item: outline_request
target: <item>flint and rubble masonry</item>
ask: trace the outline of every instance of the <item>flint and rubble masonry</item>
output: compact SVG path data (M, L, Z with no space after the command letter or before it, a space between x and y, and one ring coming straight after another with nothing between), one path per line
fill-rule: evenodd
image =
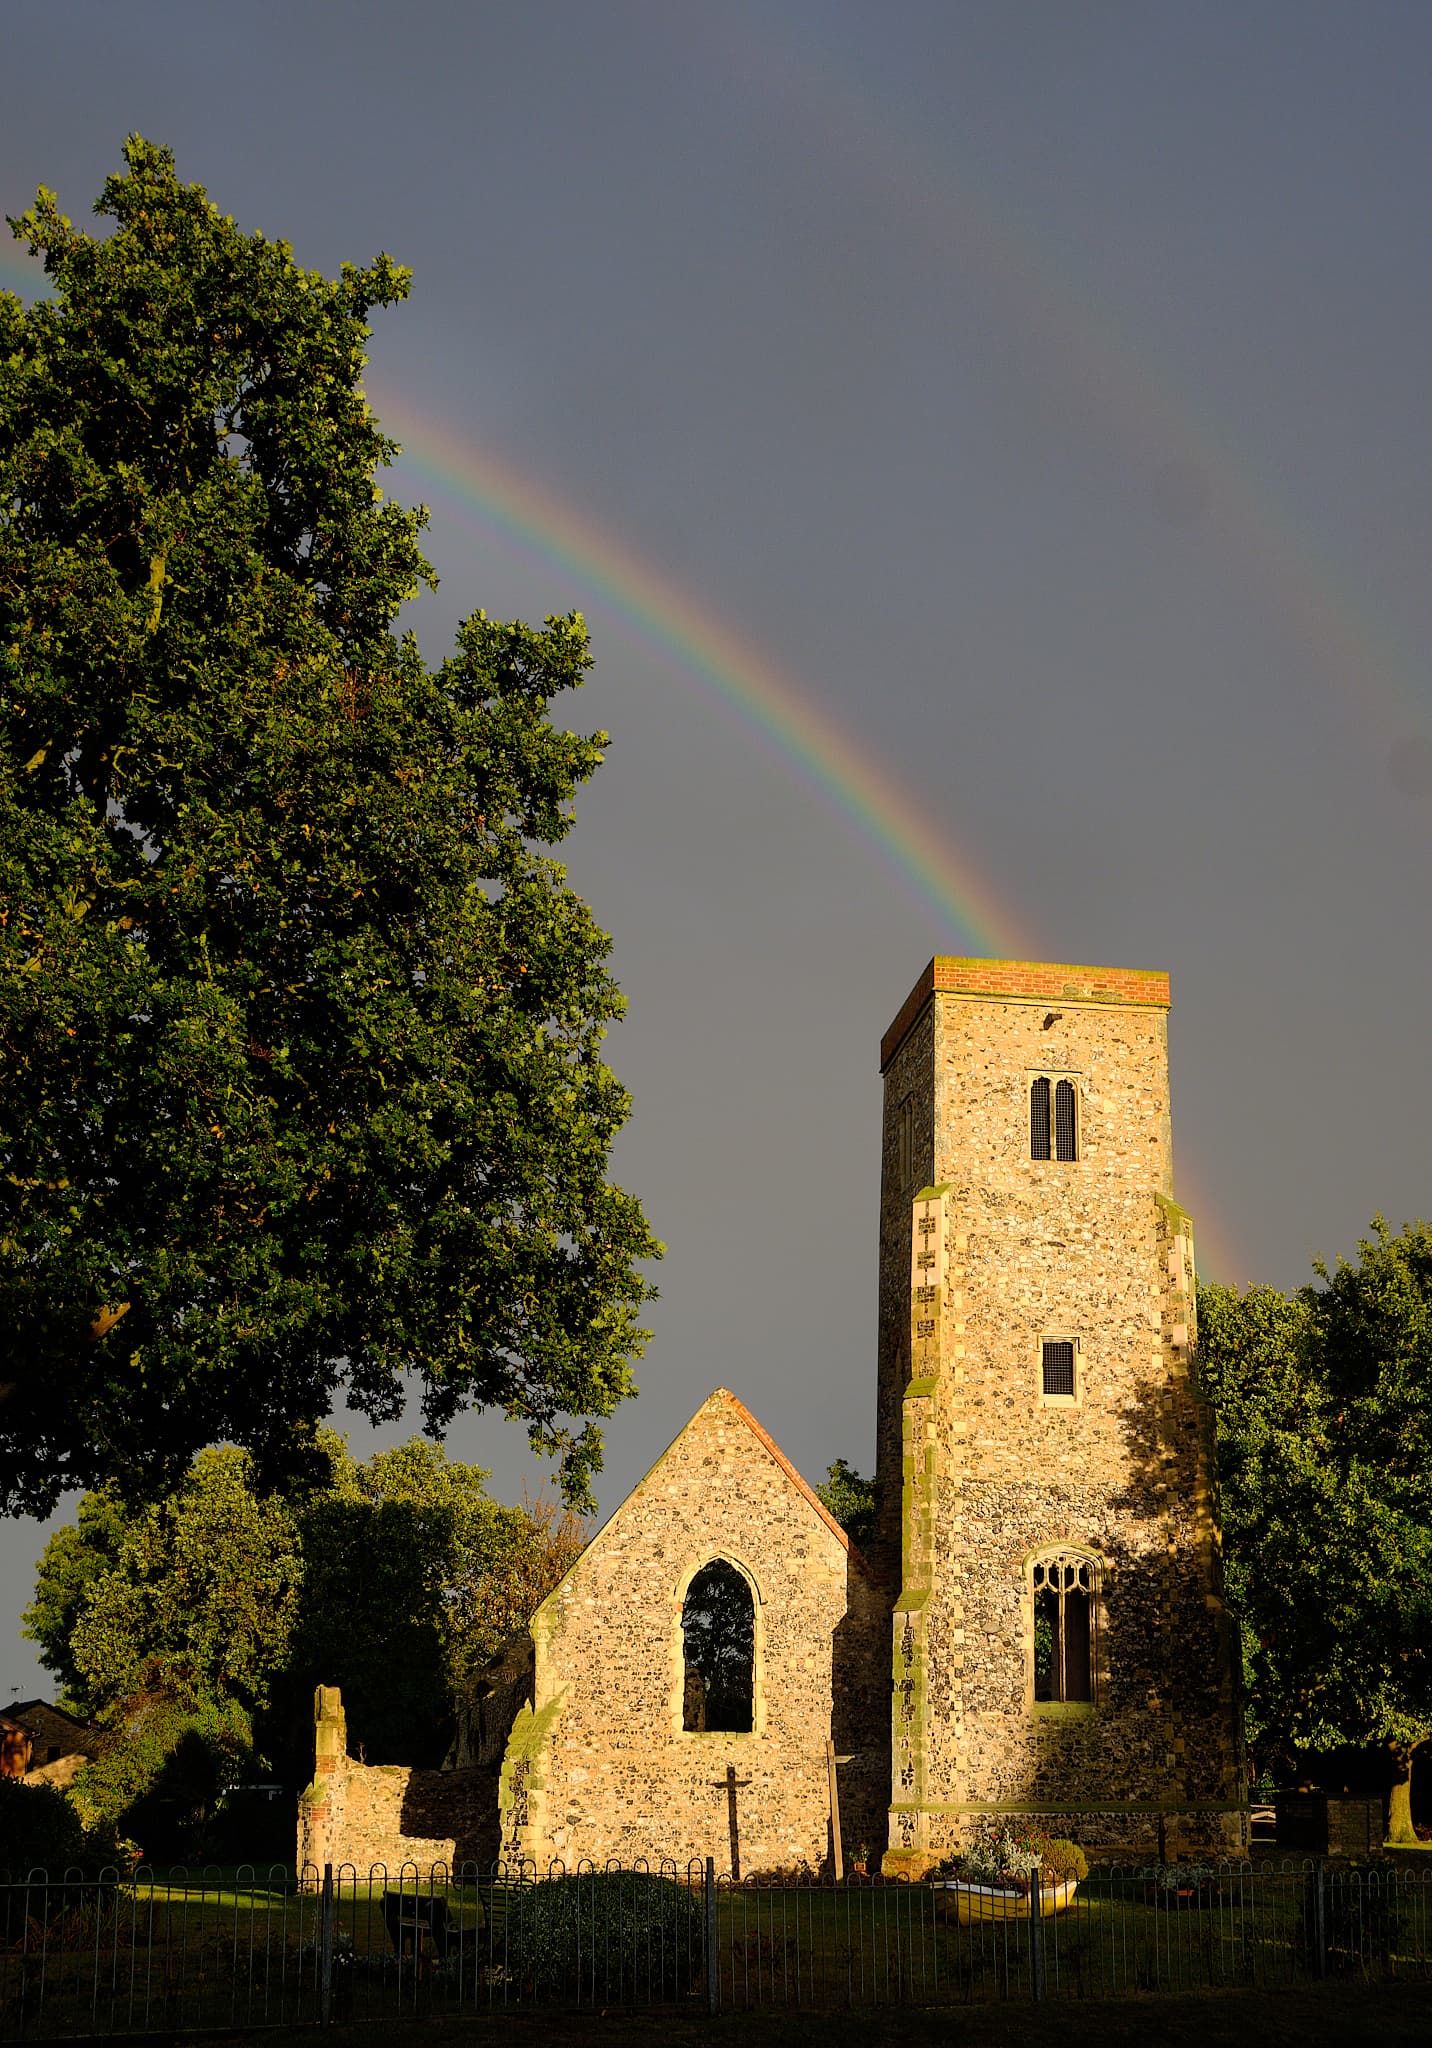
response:
M739 1400L718 1388L602 1530L533 1619L536 1659L534 1702L514 1725L501 1782L503 1849L546 1865L550 1860L666 1858L681 1864L710 1855L724 1874L731 1865L727 1770L734 1766L742 1873L825 1863L828 1844L827 1739L856 1760L842 1768L844 1839L853 1845L884 1828L887 1602L844 1533ZM751 1733L684 1731L683 1601L693 1577L716 1559L735 1567L752 1591L755 1618L754 1714Z
M901 1590L893 1613L891 1867L920 1869L992 1815L1037 1815L1049 1830L1144 1851L1236 1848L1246 1829L1233 1660L1210 1497L1210 1419L1189 1378L1194 1313L1192 1223L1172 1198L1166 975L1031 963L935 960L884 1039L878 1472L883 1556L900 1559ZM1091 1557L1097 1569L1092 1702L1034 1701L1032 1558L1057 1549ZM1070 1079L1078 1093L1077 1159L1031 1158L1030 1089L1037 1076ZM1041 1343L1052 1338L1077 1345L1077 1395L1057 1405L1042 1398Z

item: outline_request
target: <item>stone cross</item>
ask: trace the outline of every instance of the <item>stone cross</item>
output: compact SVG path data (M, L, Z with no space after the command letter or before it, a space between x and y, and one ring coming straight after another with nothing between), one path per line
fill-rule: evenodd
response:
M740 1859L737 1802L737 1791L750 1785L752 1779L738 1780L735 1765L728 1765L723 1780L710 1781L715 1789L720 1789L723 1785L727 1795L731 1872L733 1884L740 1881Z

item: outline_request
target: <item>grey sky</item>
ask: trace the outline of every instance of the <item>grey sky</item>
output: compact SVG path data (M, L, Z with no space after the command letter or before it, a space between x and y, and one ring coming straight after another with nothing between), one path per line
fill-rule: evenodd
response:
M43 181L82 217L131 129L167 143L225 209L327 271L385 248L417 271L411 304L379 317L369 389L409 402L460 452L476 441L580 524L721 623L900 786L904 805L951 846L950 880L1004 905L992 932L934 916L853 821L640 636L625 594L398 469L390 487L431 502L440 591L413 614L428 653L440 656L461 613L588 612L598 669L568 715L615 736L568 847L572 873L610 931L631 1014L610 1047L637 1104L617 1165L669 1247L639 1399L612 1421L602 1500L611 1507L715 1383L732 1385L808 1474L872 1458L878 1038L931 953L1000 950L1018 929L1041 957L1170 969L1176 1154L1216 1277L1299 1284L1313 1254L1349 1252L1376 1208L1396 1222L1428 1211L1428 875L1432 820L1428 189L1432 15L1421 5L1222 4L619 4L69 4L6 6L0 206L16 213ZM14 1632L41 1540L33 1525L5 1525L0 1569L0 1686L48 1687ZM449 1440L512 1496L525 1480L520 1434L476 1417Z

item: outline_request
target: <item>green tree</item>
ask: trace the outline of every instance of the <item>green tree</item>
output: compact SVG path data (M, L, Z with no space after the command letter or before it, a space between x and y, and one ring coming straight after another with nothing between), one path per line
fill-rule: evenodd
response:
M66 1706L84 1715L91 1711L84 1682L70 1643L91 1586L118 1561L131 1516L122 1500L109 1488L82 1495L75 1524L56 1531L47 1542L33 1601L25 1615L23 1633L40 1646L42 1662L59 1681Z
M582 1547L581 1525L575 1519L498 1504L485 1491L486 1472L450 1461L440 1447L418 1439L360 1464L336 1461L333 1485L312 1495L297 1515L304 1560L304 1587L285 1662L297 1735L306 1749L311 1738L311 1695L316 1682L337 1684L343 1692L350 1742L372 1762L438 1763L449 1741L455 1702L503 1639L525 1623Z
M157 1796L198 1814L261 1753L295 1783L311 1768L312 1690L320 1682L342 1686L352 1743L373 1762L436 1763L449 1740L455 1701L501 1640L525 1623L582 1547L582 1524L551 1506L513 1508L490 1499L481 1470L451 1461L441 1448L421 1438L357 1464L340 1438L325 1429L317 1439L327 1477L285 1495L258 1490L250 1454L233 1447L201 1452L180 1487L159 1502L130 1506L113 1490L83 1498L77 1527L55 1533L46 1549L25 1627L76 1709L100 1719L113 1738L76 1787L88 1817L116 1822Z
M409 276L385 256L332 282L297 266L286 244L239 232L157 147L134 138L97 204L114 231L80 233L45 190L14 231L43 257L54 296L29 308L0 292L0 1507L45 1512L64 1489L110 1480L155 1494L178 1484L198 1446L223 1440L252 1449L269 1475L314 1462L314 1428L339 1393L373 1420L397 1415L411 1374L434 1433L466 1403L497 1404L561 1459L564 1490L581 1502L600 1457L599 1419L631 1392L645 1260L658 1253L636 1202L607 1179L609 1147L630 1106L598 1050L623 1002L605 966L610 943L543 848L561 840L605 741L554 727L549 707L590 665L579 614L534 628L469 616L450 660L430 670L396 614L431 576L417 544L425 516L384 500L374 476L393 454L359 388L369 310L404 298Z
M876 1484L873 1478L864 1478L843 1458L838 1458L828 1469L827 1481L815 1487L817 1496L859 1548L873 1541L876 1528Z
M1357 1262L1315 1268L1321 1283L1289 1298L1269 1289L1202 1288L1199 1297L1199 1372L1217 1413L1220 1493L1230 1597L1241 1619L1251 1736L1265 1751L1326 1750L1345 1744L1379 1746L1388 1760L1390 1835L1412 1841L1411 1775L1415 1753L1432 1738L1432 1232L1418 1222L1396 1235L1378 1218Z
M128 1523L112 1564L88 1582L63 1649L75 1674L72 1690L81 1709L101 1719L160 1685L186 1706L209 1700L232 1701L249 1714L267 1703L273 1673L283 1664L299 1610L303 1571L297 1528L289 1505L277 1496L255 1493L249 1454L228 1447L203 1451L176 1492L140 1509ZM26 1619L31 1633L40 1639L40 1618L33 1609ZM40 1586L49 1578L43 1560Z

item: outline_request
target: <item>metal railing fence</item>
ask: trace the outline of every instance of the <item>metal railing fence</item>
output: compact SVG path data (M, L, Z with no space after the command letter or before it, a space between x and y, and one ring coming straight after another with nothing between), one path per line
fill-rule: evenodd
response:
M1332 1976L1432 1978L1432 1872L1388 1864L1355 1868L1312 1861L1191 1869L1095 1867L1063 1910L1045 1914L1049 1901L925 1882L812 1879L729 1883L706 1865L518 1865L386 1868L139 1870L126 1874L0 1877L0 2041L358 2021L512 2008L857 2009L1284 1986Z

